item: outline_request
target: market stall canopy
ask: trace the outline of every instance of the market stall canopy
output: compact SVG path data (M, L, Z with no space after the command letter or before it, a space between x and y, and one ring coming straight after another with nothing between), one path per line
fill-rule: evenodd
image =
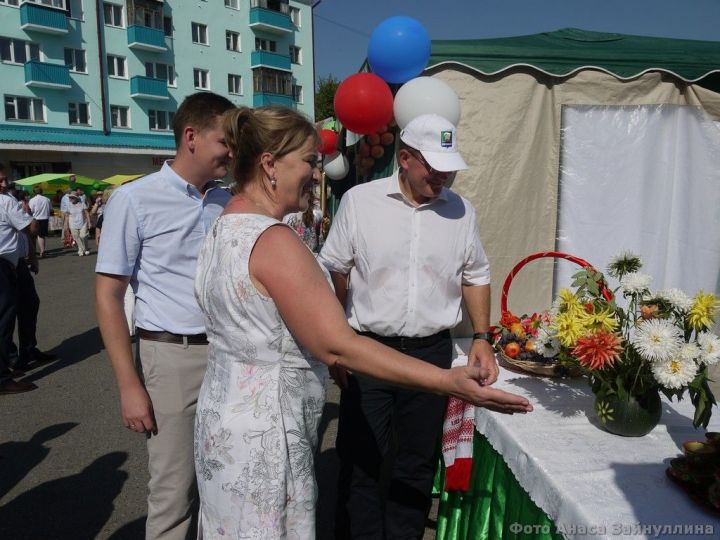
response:
M635 78L649 71L666 72L688 83L695 83L715 91L720 91L720 49L717 42L650 37L588 31L574 28L567 28L556 31L524 36L471 40L433 40L428 70L449 64L461 65L486 75L497 75L511 68L526 66L553 76L565 77L584 69L595 69L607 72L622 80Z
M100 181L107 184L114 185L121 185L128 182L135 180L146 175L142 174L138 174L128 175L117 174L103 179Z
M41 174L29 177L16 181L15 184L22 187L25 191L29 191L34 186L39 185L45 190L49 188L53 188L58 189L62 186L69 185L73 183L80 187L84 192L88 193L94 190L101 190L109 184L99 180L71 173L43 173Z

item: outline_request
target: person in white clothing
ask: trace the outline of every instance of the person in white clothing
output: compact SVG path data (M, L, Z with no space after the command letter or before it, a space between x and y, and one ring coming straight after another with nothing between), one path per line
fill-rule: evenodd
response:
M49 219L52 213L52 204L49 198L44 197L42 187L36 186L33 190L34 196L29 200L29 205L33 218L38 222L39 232L37 237L38 255L42 259L45 254L45 239L48 235L48 227Z
M65 228L69 229L78 248L78 256L88 255L90 252L86 244L88 235L89 219L89 215L86 207L79 195L74 191L69 192L69 202L65 216Z
M479 366L484 385L491 385L499 375L489 335L490 289L489 264L480 239L475 210L469 202L445 187L456 171L468 168L458 151L455 125L437 115L422 115L410 121L401 133L397 157L399 169L391 176L354 187L344 194L319 258L332 274L337 296L344 305L350 326L365 336L438 367L449 369L453 358L450 330L462 320L461 304L465 304L475 333L468 363ZM338 369L330 372L342 388L337 441L340 464L336 518L336 538L422 538L426 516L430 508L432 484L447 399L442 396L411 390ZM385 501L381 493L383 463L394 440L398 442Z

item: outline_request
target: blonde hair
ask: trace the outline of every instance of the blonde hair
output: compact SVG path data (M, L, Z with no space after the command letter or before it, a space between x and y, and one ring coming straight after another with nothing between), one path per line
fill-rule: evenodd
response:
M229 110L222 116L226 142L233 155L232 171L235 182L233 193L241 192L246 185L255 179L259 171L261 154L268 152L275 158L280 158L303 147L310 138L315 146L319 146L320 138L313 124L302 114L292 109L278 106L267 106L254 109L242 107Z

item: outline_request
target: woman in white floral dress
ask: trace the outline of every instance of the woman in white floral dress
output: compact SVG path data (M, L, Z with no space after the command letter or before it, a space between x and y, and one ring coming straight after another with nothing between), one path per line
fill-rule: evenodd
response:
M319 139L314 127L298 112L276 106L256 109L241 108L225 113L225 140L234 158L233 171L237 184L236 193L208 236L199 257L194 293L205 315L209 347L209 363L196 408L195 457L200 495L200 538L315 539L316 487L313 460L317 444L317 430L324 402L327 365L341 366L356 372L429 391L448 394L504 412L526 412L532 408L524 398L477 384L483 375L477 366L444 370L406 356L352 331L324 273L312 254L293 231L281 222L282 216L307 208L317 170Z

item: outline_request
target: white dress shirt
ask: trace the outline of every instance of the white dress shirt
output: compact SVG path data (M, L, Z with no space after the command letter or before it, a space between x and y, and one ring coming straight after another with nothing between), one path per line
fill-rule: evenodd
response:
M462 285L485 285L490 283L489 264L480 239L475 210L467 200L445 188L438 198L418 207L413 206L401 192L396 171L392 176L356 186L344 194L319 258L328 270L350 275L345 309L349 324L357 331L369 331L385 336L423 337L457 326L461 318Z
M29 206L33 216L37 220L48 220L52 212L52 204L50 199L41 194L37 194L29 200Z
M31 223L33 218L24 212L19 202L13 197L6 194L0 194L0 257L10 262L13 266L17 266L19 259L26 256L27 248L27 242L23 239L24 235L21 231Z
M230 199L230 194L218 187L209 187L203 197L197 189L182 178L166 162L160 171L115 189L105 209L102 236L95 272L132 277L130 283L136 296L135 317L137 327L152 331L164 331L185 335L205 333L203 315L194 296L194 283L198 254L207 233Z

